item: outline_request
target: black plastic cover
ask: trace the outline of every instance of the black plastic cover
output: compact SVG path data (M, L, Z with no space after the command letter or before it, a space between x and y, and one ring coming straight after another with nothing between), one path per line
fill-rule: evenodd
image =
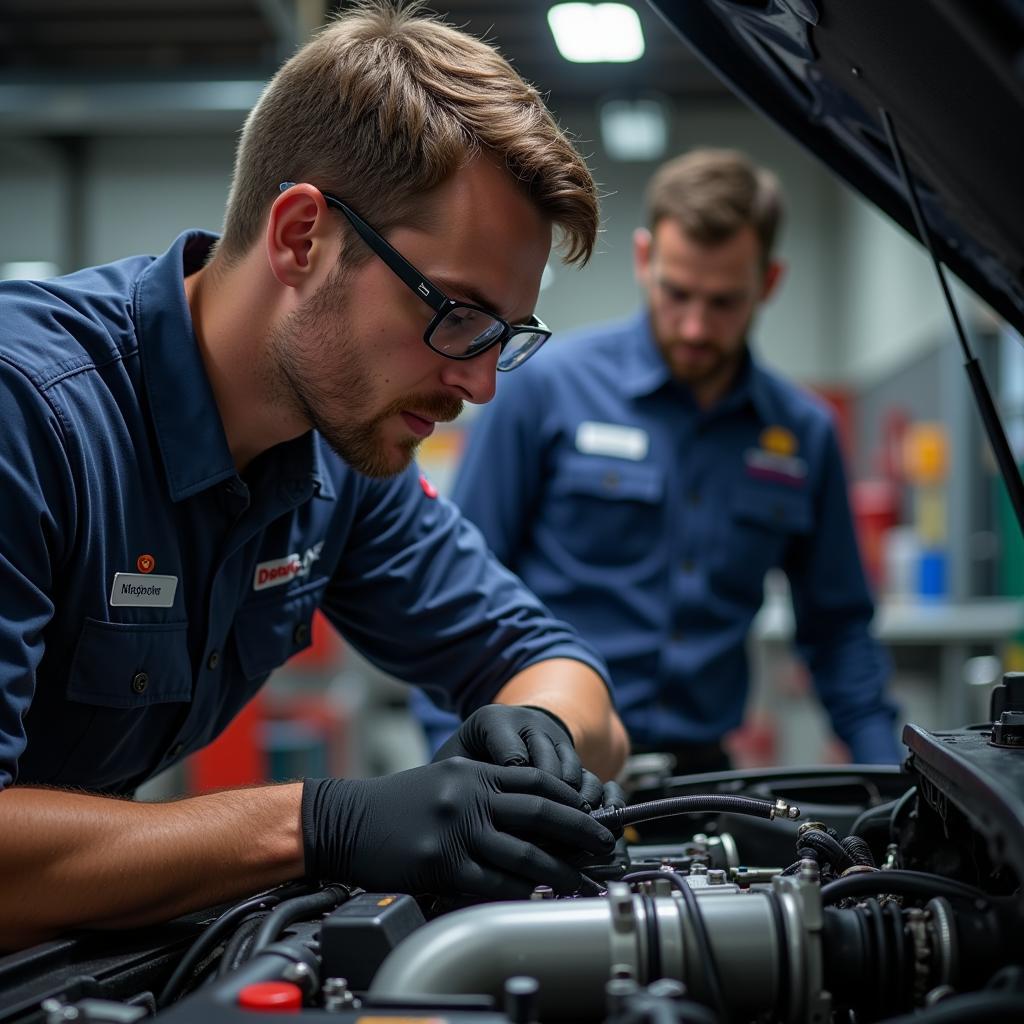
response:
M321 929L322 978L340 977L347 978L349 989L366 990L383 960L401 940L425 923L425 918L414 898L407 894L364 893L352 898L324 918Z

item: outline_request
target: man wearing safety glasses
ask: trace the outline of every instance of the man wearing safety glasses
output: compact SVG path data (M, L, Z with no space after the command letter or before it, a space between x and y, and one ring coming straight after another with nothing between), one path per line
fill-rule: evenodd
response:
M187 231L161 257L135 257L49 281L4 285L0 303L0 624L0 949L16 949L72 927L116 927L157 921L303 876L383 889L522 897L540 882L571 892L581 881L572 861L609 852L613 837L587 814L627 752L602 659L493 559L477 531L421 477L411 460L434 425L494 396L496 372L520 366L550 335L533 311L555 230L570 262L586 262L595 241L598 205L591 175L532 90L492 48L448 26L381 2L365 4L332 24L280 69L242 132L223 236ZM309 643L309 621L317 608L370 660L460 712L466 721L433 764L376 780L318 779L144 805L120 798L216 736L278 665Z

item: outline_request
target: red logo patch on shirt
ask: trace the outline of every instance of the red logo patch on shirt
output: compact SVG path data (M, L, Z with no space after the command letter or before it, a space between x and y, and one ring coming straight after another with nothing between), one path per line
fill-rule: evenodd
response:
M430 482L425 475L421 472L419 476L419 481L422 489L427 497L433 499L438 496L438 491Z
M136 565L138 572L146 574L152 572L155 567L155 558L149 554L142 554L138 556Z

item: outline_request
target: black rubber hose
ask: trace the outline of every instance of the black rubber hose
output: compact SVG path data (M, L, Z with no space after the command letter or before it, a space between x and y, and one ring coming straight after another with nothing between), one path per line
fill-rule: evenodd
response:
M749 815L772 820L776 814L776 804L771 801L728 795L708 794L666 798L638 803L624 808L614 807L603 807L592 812L592 817L604 825L617 837L621 836L625 827L642 822L686 813L705 812L729 812Z
M798 859L782 871L782 875L787 876L797 874L801 867L801 861L807 859L813 860L817 864L819 855L817 850L800 844L802 840L798 838L797 843L798 843L796 855Z
M889 822L889 842L896 842L897 838L896 829L898 820L910 802L916 799L917 795L917 787L915 786L909 789L900 797L895 802L890 813Z
M178 997L192 973L201 962L221 941L224 934L235 929L242 920L257 911L274 907L287 897L308 892L309 884L304 883L293 883L249 898L229 908L203 930L201 935L185 953L161 991L156 1001L158 1009L164 1009Z
M884 824L888 832L888 823L899 800L897 799L867 808L855 819L850 829L850 834L861 837L868 831L878 828Z
M930 873L893 869L867 873L860 873L839 879L821 888L822 903L827 907L845 898L890 894L931 899L938 895L983 900L987 906L991 898L979 889L954 880Z
M249 958L255 936L270 915L266 913L258 913L240 924L226 945L217 968L217 977L223 978L232 973Z
M856 835L850 835L841 840L841 846L857 864L876 868L874 857L869 846L865 840Z
M823 831L816 829L805 831L798 840L800 847L808 847L817 853L819 860L825 860L838 872L842 872L855 865L853 858L843 847L839 842Z
M715 1011L723 1021L729 1020L717 967L703 915L696 895L684 877L679 872L660 870L646 870L628 873L622 877L621 881L655 881L659 879L666 879L679 891L685 903L698 946L698 955L704 971L706 984Z
M882 1024L982 1024L990 1021L996 1024L1006 1024L1011 1021L1024 1019L1024 994L980 991L944 999L931 1007L895 1017L885 1018Z
M282 903L268 916L257 934L249 952L249 957L254 956L277 940L282 931L291 923L306 918L318 916L328 912L347 900L350 894L345 887L338 885L328 885L318 892L288 900Z
M874 1015L879 1015L886 1003L886 998L889 993L889 976L892 971L892 963L886 941L886 923L881 906L876 898L870 898L866 904L868 926L872 939L873 948L876 952L875 969L867 980L869 985L873 982L875 998L871 1006Z

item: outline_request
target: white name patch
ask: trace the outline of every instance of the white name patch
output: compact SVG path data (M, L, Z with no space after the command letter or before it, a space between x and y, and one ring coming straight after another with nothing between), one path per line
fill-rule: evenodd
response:
M117 572L114 577L109 604L114 606L155 607L168 608L173 606L178 580L177 576L127 573Z
M638 461L646 457L649 447L649 436L646 431L640 428L618 424L584 421L577 428L575 439L576 449L582 453L609 456Z

